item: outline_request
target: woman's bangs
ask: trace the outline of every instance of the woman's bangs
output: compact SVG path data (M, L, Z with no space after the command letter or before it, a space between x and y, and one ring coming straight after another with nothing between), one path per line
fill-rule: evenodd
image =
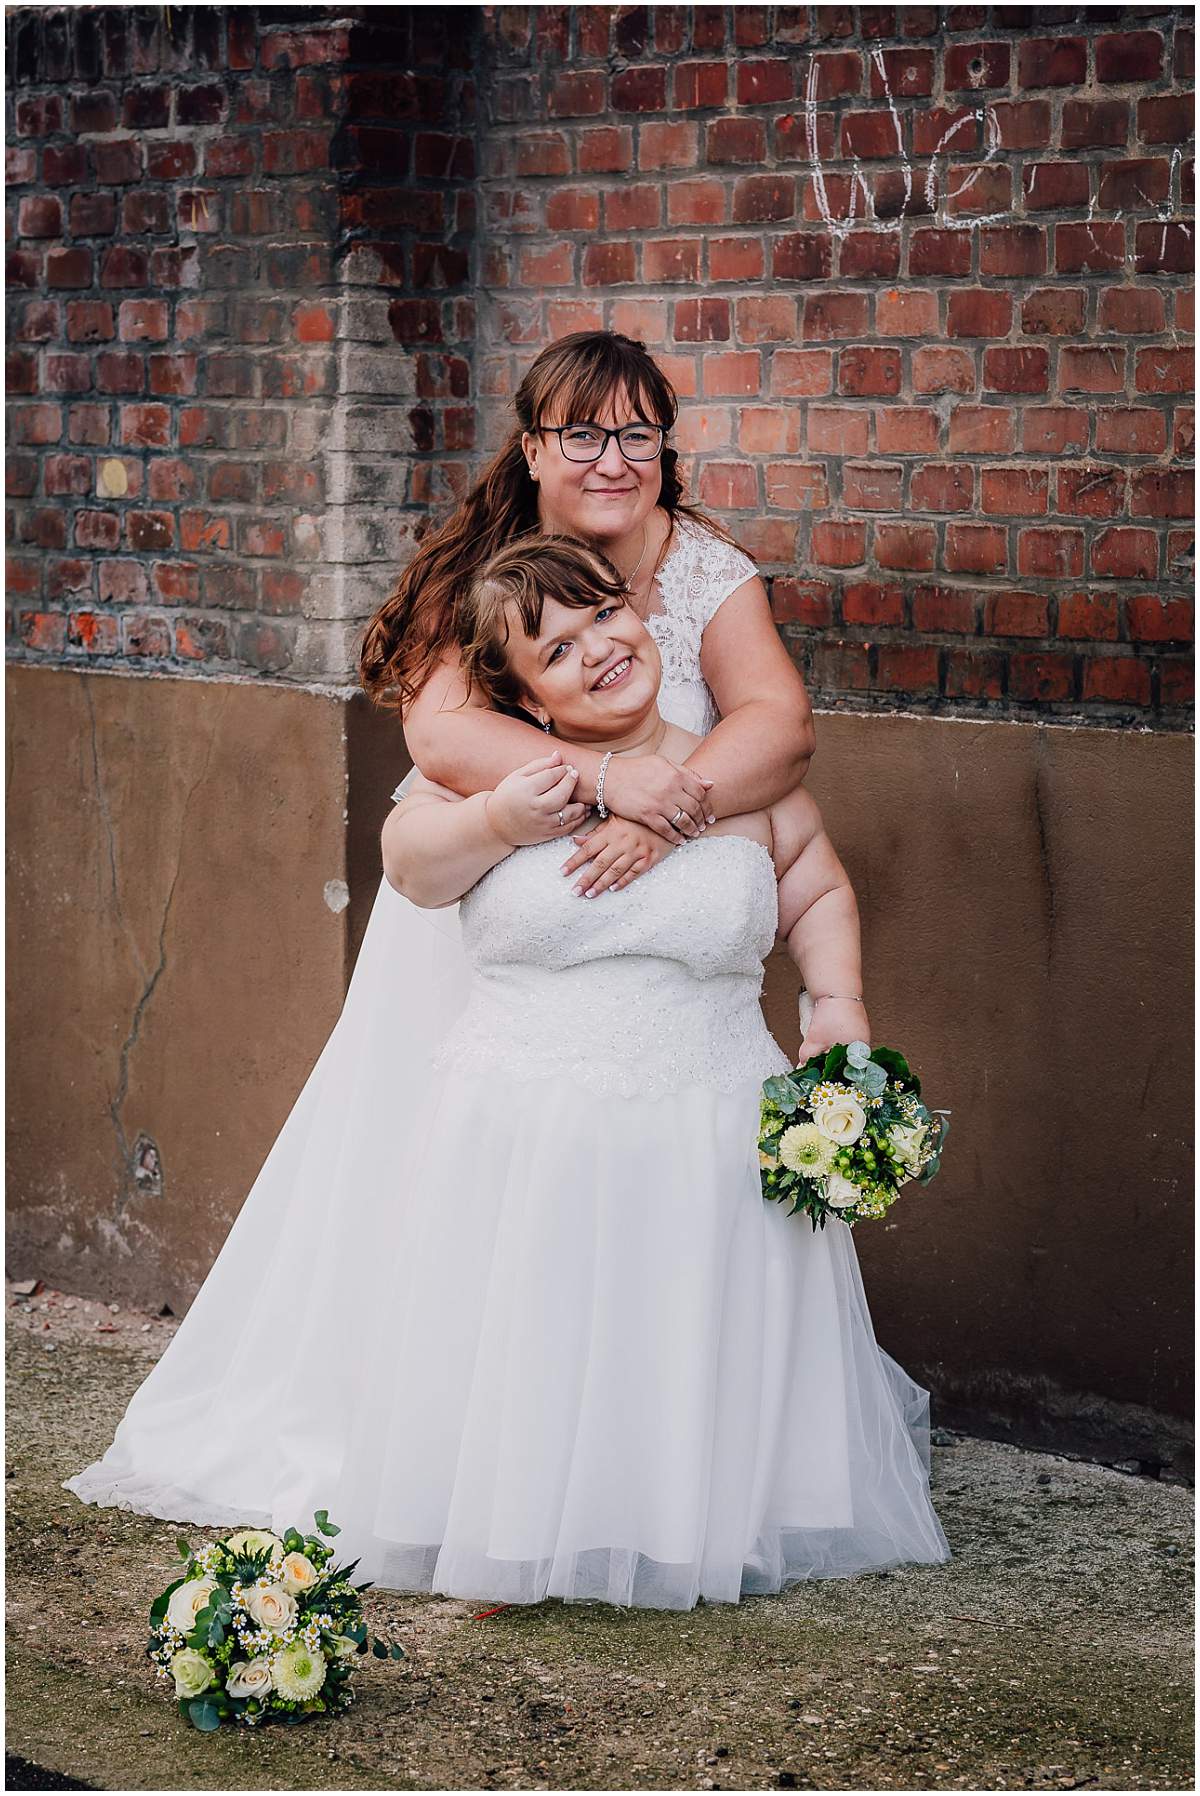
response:
M575 369L547 396L535 422L535 427L599 421L600 414L620 395L626 396L634 416L644 423L670 429L675 419L675 408L668 403L666 391L661 396L662 404L658 403L641 368L616 365L610 362Z

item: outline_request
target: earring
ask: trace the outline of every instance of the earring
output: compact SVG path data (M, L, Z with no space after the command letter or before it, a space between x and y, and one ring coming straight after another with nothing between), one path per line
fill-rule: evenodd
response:
M550 733L552 729L552 722L548 719L544 719L541 724L542 729L547 733Z
M527 464L527 469L530 480L536 482L538 478L536 470L532 464Z

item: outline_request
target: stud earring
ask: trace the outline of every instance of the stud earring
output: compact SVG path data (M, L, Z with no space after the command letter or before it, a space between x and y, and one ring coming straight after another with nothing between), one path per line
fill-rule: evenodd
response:
M542 729L547 733L550 733L552 729L552 722L548 719L544 719L541 724Z

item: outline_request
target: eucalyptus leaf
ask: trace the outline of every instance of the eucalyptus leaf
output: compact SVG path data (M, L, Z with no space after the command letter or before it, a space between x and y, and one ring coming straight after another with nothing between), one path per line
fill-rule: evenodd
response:
M399 1643L393 1643L391 1647L391 1659L398 1661L407 1657L405 1650Z
M176 1545L179 1556L185 1560L190 1559L192 1555L192 1550L189 1543L182 1536L178 1536L176 1541Z
M764 1082L763 1092L767 1099L786 1115L792 1115L800 1102L798 1091L788 1075L776 1075Z
M372 1647L372 1654L378 1659L386 1659L388 1656L387 1648L378 1640L374 1640Z
M341 1533L341 1528L329 1522L327 1510L322 1509L314 1512L314 1520L319 1531L331 1539Z
M221 1721L220 1711L212 1700L206 1697L201 1697L192 1700L188 1705L188 1714L194 1726L201 1732L213 1732L219 1729Z

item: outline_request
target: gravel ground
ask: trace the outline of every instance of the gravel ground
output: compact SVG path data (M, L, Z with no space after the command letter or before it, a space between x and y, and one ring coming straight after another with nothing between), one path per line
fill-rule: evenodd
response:
M43 1290L29 1299L8 1293L8 1547L7 1750L33 1765L104 1789L1189 1789L1194 1787L1191 1740L1191 1492L1089 1464L953 1435L934 1448L933 1492L956 1558L950 1564L791 1587L784 1595L674 1615L552 1602L477 1618L476 1606L439 1597L369 1593L369 1618L410 1650L405 1665L363 1664L357 1706L348 1718L262 1733L203 1736L184 1725L142 1656L147 1606L172 1573L178 1529L149 1519L83 1507L59 1483L106 1447L125 1403L173 1333L174 1321Z

